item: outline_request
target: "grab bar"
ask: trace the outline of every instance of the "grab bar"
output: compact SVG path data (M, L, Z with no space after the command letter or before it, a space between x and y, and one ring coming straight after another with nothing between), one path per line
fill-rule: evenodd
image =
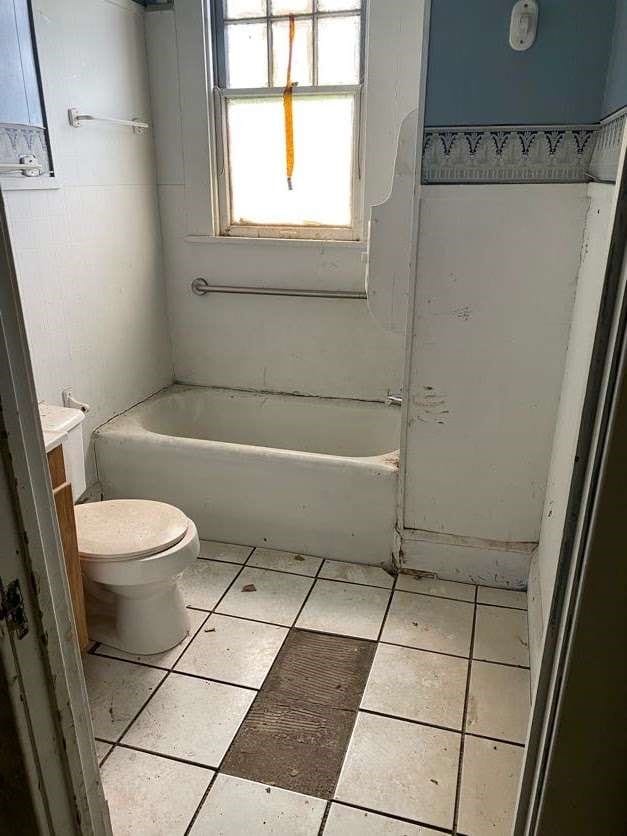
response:
M135 118L131 120L121 119L97 115L86 114L82 114L75 108L68 109L68 119L69 123L72 127L79 128L82 121L97 121L122 126L129 126L133 128L134 133L142 134L145 129L150 129L150 124Z
M200 277L194 279L191 283L192 292L200 297L210 293L242 294L316 298L351 299L366 300L367 296L365 291L317 290L297 289L289 289L266 287L236 286L210 285L204 278Z
M0 163L0 172L20 172L25 176L33 177L39 175L43 169L43 167L34 155L26 155L21 157L19 163Z

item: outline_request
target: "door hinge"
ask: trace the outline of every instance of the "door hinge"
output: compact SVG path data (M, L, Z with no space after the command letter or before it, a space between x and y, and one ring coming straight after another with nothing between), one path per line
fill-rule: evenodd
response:
M16 633L19 640L23 638L29 633L29 627L25 609L19 580L15 579L9 582L6 588L0 577L0 621L6 621L8 629L12 632Z

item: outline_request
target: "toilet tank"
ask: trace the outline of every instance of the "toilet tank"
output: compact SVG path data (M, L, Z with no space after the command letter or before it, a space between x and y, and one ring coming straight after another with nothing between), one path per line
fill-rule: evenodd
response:
M82 428L84 414L81 410L40 402L39 407L42 428L44 432L63 433L67 436L62 441L66 476L71 483L74 502L86 491L86 480Z

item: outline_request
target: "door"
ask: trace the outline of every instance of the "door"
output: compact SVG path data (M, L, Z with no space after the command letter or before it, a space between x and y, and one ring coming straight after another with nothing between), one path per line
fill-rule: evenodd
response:
M107 834L111 832L97 764L83 674L71 614L70 601L38 415L29 356L2 198L0 193L0 531L0 577L4 591L0 638L0 664L6 687L0 698L14 731L13 744L19 743L31 801L28 813L35 820L40 834Z

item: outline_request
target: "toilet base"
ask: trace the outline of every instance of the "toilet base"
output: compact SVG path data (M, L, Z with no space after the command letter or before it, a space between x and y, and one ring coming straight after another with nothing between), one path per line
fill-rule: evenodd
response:
M133 655L149 655L164 652L179 644L189 633L191 623L175 578L139 586L112 586L100 583L84 577L89 638Z

